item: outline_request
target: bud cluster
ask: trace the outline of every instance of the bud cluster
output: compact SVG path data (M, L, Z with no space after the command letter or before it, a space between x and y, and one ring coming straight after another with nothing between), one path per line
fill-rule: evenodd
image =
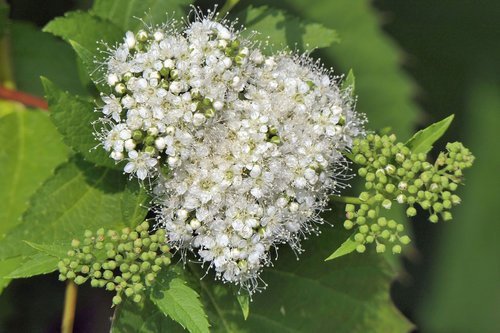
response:
M446 152L441 152L434 164L429 163L427 153L414 153L404 144L396 141L396 135L382 136L371 134L364 139L355 139L352 151L353 160L359 166L358 173L365 181L364 185L365 189L359 196L359 203L346 205L346 212L347 220L343 223L346 229L358 228L353 238L358 244L356 250L364 253L367 244L376 243L376 251L380 253L385 251L389 245L393 253L400 253L403 245L407 245L410 241L409 236L405 234L403 225L385 217L384 211L391 209L393 203L407 204L406 215L411 218L417 214L417 206L429 212L429 220L434 223L440 220L447 221L452 219L451 208L461 202L460 198L455 192L458 186L462 182L463 170L471 166L474 158L470 151L460 143L447 143Z
M117 295L113 296L113 304L118 305L122 300L122 296L130 297L134 302L140 302L143 298L144 290L154 282L159 271L165 266L170 265L170 257L169 248L165 243L165 230L159 229L150 235L148 222L144 222L134 229L125 228L120 231L99 229L95 233L89 230L85 231L83 240L74 239L71 244L72 249L67 252L67 257L62 259L58 264L59 272L59 278L62 282L67 279L73 280L77 284L82 284L89 280L92 287L100 287L110 291L115 291Z

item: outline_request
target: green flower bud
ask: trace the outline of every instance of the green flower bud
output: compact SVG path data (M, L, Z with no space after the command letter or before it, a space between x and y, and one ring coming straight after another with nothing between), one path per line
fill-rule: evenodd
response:
M359 233L360 231L363 235L364 234L368 233L369 229L369 227L367 225L363 225L359 227Z
M432 214L431 216L430 214L429 221L433 223L437 223L439 220L438 216L436 214Z
M377 244L376 248L376 252L379 253L384 253L386 249L386 246L383 244Z
M356 250L358 253L362 253L365 252L366 248L365 246L366 245L360 244L356 246Z
M404 237L403 235L400 239L400 242L404 245L406 245L410 243L411 241L410 237L406 235Z
M356 233L354 236L354 240L359 243L363 242L364 240L364 235L360 233Z
M117 295L113 297L112 300L113 305L118 305L122 302L122 298L119 296Z
M352 221L350 220L346 220L344 223L344 228L348 230L352 229L354 225Z
M451 212L447 211L446 211L442 213L442 217L444 221L448 221L452 220L453 217Z
M416 209L414 207L410 207L406 210L406 214L408 217L412 217L416 215L417 213Z
M134 295L132 300L136 303L140 303L142 299L142 296L137 294L135 295Z
M402 250L401 246L399 245L394 245L392 248L392 252L395 254L400 254Z
M87 279L82 276L77 276L74 280L75 284L79 285L83 285L81 284L85 283L86 280Z

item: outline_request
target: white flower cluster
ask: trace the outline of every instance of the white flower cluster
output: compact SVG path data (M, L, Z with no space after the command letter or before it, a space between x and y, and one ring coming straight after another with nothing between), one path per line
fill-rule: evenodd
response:
M153 181L160 225L166 229L169 243L180 249L190 249L222 279L253 288L263 267L270 264L270 249L281 243L288 243L298 250L300 237L315 230L315 224L322 221L319 215L326 207L328 196L341 186L339 182L346 169L346 163L341 153L350 147L353 138L361 134L363 121L352 109L349 93L339 89L335 78L307 56L284 52L270 56L264 55L252 41L245 38L226 21L217 22L213 16L198 18L186 27L177 28L175 24L127 33L124 42L112 51L106 65L107 82L114 92L103 96L102 121L107 127L99 136L104 147L116 161L126 161L124 171L143 180L147 178Z

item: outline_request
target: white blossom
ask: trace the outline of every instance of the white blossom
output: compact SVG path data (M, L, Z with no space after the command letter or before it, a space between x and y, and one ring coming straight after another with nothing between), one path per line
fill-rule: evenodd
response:
M349 149L353 138L362 134L364 118L355 113L349 92L340 90L338 83L339 79L305 55L283 52L265 56L252 40L246 39L229 22L210 16L199 16L185 28L170 24L134 33L127 31L123 43L112 50L106 65L106 79L114 92L103 96L102 121L108 129L98 134L104 147L115 161L125 160L124 171L142 180L150 178L158 207L158 224L167 230L168 240L176 248L192 250L201 260L213 267L218 277L254 289L262 267L270 264L270 249L280 243L287 243L298 250L301 236L315 231L322 218L318 215L326 208L328 196L341 187L347 164L341 153Z

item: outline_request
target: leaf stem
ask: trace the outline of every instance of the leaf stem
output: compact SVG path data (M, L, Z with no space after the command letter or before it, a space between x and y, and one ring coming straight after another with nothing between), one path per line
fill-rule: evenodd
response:
M26 106L39 108L44 110L48 110L48 104L44 99L22 92L10 89L0 86L0 99L3 99L11 101L15 101L21 103Z
M227 0L224 4L220 11L219 11L221 15L225 15L230 11L231 11L233 7L237 5L239 2L239 0Z
M73 328L75 313L77 297L77 285L72 281L68 281L66 287L65 298L61 331L63 333L73 333Z
M333 195L329 197L332 201L341 202L339 203L354 204L359 205L363 203L360 199L356 197L344 196L339 196Z

